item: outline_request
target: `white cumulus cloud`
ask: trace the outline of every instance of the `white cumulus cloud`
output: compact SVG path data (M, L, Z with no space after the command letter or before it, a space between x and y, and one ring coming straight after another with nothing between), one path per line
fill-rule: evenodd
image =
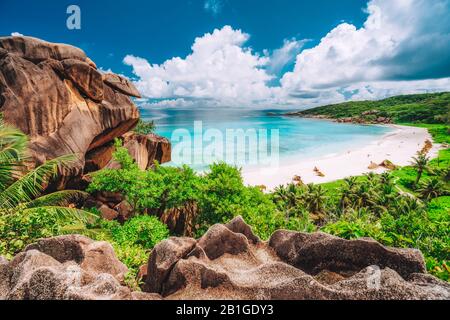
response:
M264 69L268 62L268 58L254 53L251 49L244 47L245 42L249 39L249 35L239 30L234 30L228 25L196 39L192 47L192 53L184 58L176 57L166 61L160 65L152 64L145 59L129 55L124 58L124 63L133 67L133 72L139 79L136 84L141 93L146 97L155 99L168 98L194 98L208 100L220 100L223 104L232 105L270 98L271 89L265 85L271 78Z
M309 40L300 40L293 39L289 40L284 40L283 46L273 51L273 52L270 56L270 60L267 67L268 71L273 74L277 74L281 72L285 66L293 62L302 49L305 44Z
M282 47L274 50L264 50L261 55L246 46L250 36L244 32L228 26L213 31L195 39L191 53L185 57L174 57L160 64L153 64L145 59L131 55L125 57L124 62L131 66L138 79L135 83L145 98L155 99L158 106L196 106L200 105L221 106L263 106L300 108L349 100L378 99L399 94L445 91L450 91L450 0L370 0L366 9L368 16L365 22L360 28L348 23L341 23L322 38L316 46L304 50L305 40L285 40ZM205 9L214 10L216 4L219 9L222 1L205 1ZM288 72L284 72L292 63L294 67Z
M364 82L417 80L446 77L450 77L450 7L450 0L436 0L432 1L424 0L371 0L368 5L367 11L369 15L363 27L358 29L353 25L346 23L341 24L329 32L316 47L304 51L297 56L296 63L294 70L285 74L281 81L285 90L292 92L346 86Z

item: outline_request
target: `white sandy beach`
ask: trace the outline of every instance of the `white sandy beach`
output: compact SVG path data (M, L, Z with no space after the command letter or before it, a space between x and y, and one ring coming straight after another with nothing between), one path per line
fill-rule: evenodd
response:
M246 184L251 185L262 185L266 186L268 190L272 190L276 187L280 185L291 183L296 175L300 176L305 183L323 183L337 180L352 176L357 176L369 172L382 173L384 169L371 170L367 169L372 161L378 164L387 159L397 165L402 166L409 165L412 157L421 150L424 144L427 139L432 140L431 136L426 129L413 127L395 125L391 125L395 130L364 147L352 150L345 150L340 154L333 156L297 161L292 159L286 160L280 159L280 164L278 168L249 169L243 169L243 177ZM441 146L435 143L429 155L433 158L436 157ZM326 176L322 177L317 176L313 169L316 167Z

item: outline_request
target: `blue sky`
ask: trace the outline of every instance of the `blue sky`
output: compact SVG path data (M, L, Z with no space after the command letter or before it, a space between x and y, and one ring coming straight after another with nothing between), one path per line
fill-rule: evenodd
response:
M131 53L135 55L145 57L154 63L161 63L172 57L188 55L195 38L213 30L228 25L236 29L241 29L252 35L248 45L259 51L266 49L275 49L283 44L283 40L295 37L319 40L324 35L343 20L353 22L360 26L368 15L361 10L365 7L366 0L345 0L341 1L329 0L310 1L282 0L276 1L262 0L229 0L221 1L189 0L149 0L108 1L104 0L88 1L65 1L1 0L0 5L0 35L10 35L13 31L55 42L66 42L82 48L101 66L122 72L132 71L121 63L124 56ZM82 10L82 29L74 31L66 29L66 8L71 4L77 4ZM222 5L208 7L208 3Z
M33 1L1 0L0 5L0 35L9 35L14 32L56 42L69 43L82 48L103 69L120 73L132 78L145 97L155 106L194 106L200 104L219 105L300 107L335 102L351 99L376 99L393 94L450 90L450 17L450 0L322 0L310 1L288 0L216 0L90 1ZM66 25L66 9L71 3L81 7L81 30L67 30Z

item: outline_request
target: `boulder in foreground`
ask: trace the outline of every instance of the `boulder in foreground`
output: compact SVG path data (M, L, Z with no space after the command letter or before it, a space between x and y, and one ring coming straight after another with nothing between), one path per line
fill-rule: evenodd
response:
M450 299L450 285L426 273L423 257L419 251L411 249L398 249L385 247L370 239L346 240L322 233L308 234L281 230L276 232L268 242L261 241L239 216L227 225L214 225L201 239L183 238L170 238L155 247L149 258L146 270L139 270L145 277L144 292L133 292L121 282L127 269L116 257L110 244L91 240L82 236L64 236L41 240L27 248L10 262L0 258L0 299L88 299L155 300L166 299L197 300L220 299L270 300L332 300L336 299L357 300L383 300Z
M133 300L151 300L160 299L159 295L133 292L121 283L127 269L116 257L110 244L103 242L97 242L82 236L70 235L40 240L35 244L28 246L25 251L17 255L12 261L0 263L0 300Z
M383 299L450 299L450 285L427 274L423 258L419 251L411 249L397 249L385 247L370 239L345 240L323 233L308 234L281 230L276 232L268 242L262 242L252 233L250 227L239 217L226 225L214 225L200 240L184 239L185 247L193 250L180 250L180 246L174 244L175 239L169 239L156 246L151 255L148 265L146 291L160 294L166 299L273 299L290 300L317 299L324 300L333 299L368 300ZM166 263L165 257L171 257L170 263ZM163 267L164 273L159 272Z

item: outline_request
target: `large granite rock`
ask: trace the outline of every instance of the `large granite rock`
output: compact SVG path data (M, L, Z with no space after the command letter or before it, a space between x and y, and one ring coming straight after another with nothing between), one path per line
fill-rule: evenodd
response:
M150 256L146 267L141 268L140 273L145 282L142 292L133 292L121 283L126 269L116 257L110 245L104 242L96 242L85 237L74 235L43 239L28 247L10 261L0 258L0 299L95 299L148 300L173 299L192 300L201 299L292 300L315 299L326 300L337 299L342 300L441 299L450 300L450 284L425 273L424 261L420 253L415 250L387 248L370 239L347 241L323 233L307 234L284 231L277 231L267 243L255 236L248 225L239 217L225 225L215 225L200 239L172 237L156 246Z
M387 248L370 239L363 239L351 241L341 239L321 233L307 234L285 231L277 231L268 242L262 242L251 232L251 228L240 217L225 225L215 225L198 241L189 238L177 239L172 238L157 245L149 257L145 291L160 294L167 299L365 299L450 299L450 285L426 274L423 257L418 250Z
M79 236L65 236L56 238L44 239L29 247L9 262L0 264L0 300L118 300L151 300L160 299L160 295L133 292L127 287L121 284L120 280L126 269L122 263L118 261L110 245L103 242L95 242L87 238Z
M72 261L76 262L83 270L98 273L108 273L121 282L128 271L125 265L116 258L113 248L108 242L100 242L94 241L86 237L78 235L68 235L39 240L37 243L28 246L24 251L37 250L51 257L61 263Z
M77 155L78 159L70 168L60 173L67 178L61 180L61 188L72 177L82 175L83 171L96 170L105 166L111 159L111 142L134 128L139 118L139 111L129 96L139 97L139 93L130 81L118 75L112 74L102 74L82 50L65 44L56 44L29 37L1 37L0 42L0 110L6 123L16 126L30 137L30 148L35 166L62 155L71 154ZM165 163L171 156L162 144L156 141L160 137L154 137L146 143L148 156L146 162L157 160ZM85 170L85 161L88 157L88 165ZM101 158L97 161L92 161L97 157Z
M130 132L123 135L123 144L125 148L127 148L130 154L136 161L140 169L144 170L153 166L155 161L161 164L171 161L171 144L169 140L154 134L143 135Z

